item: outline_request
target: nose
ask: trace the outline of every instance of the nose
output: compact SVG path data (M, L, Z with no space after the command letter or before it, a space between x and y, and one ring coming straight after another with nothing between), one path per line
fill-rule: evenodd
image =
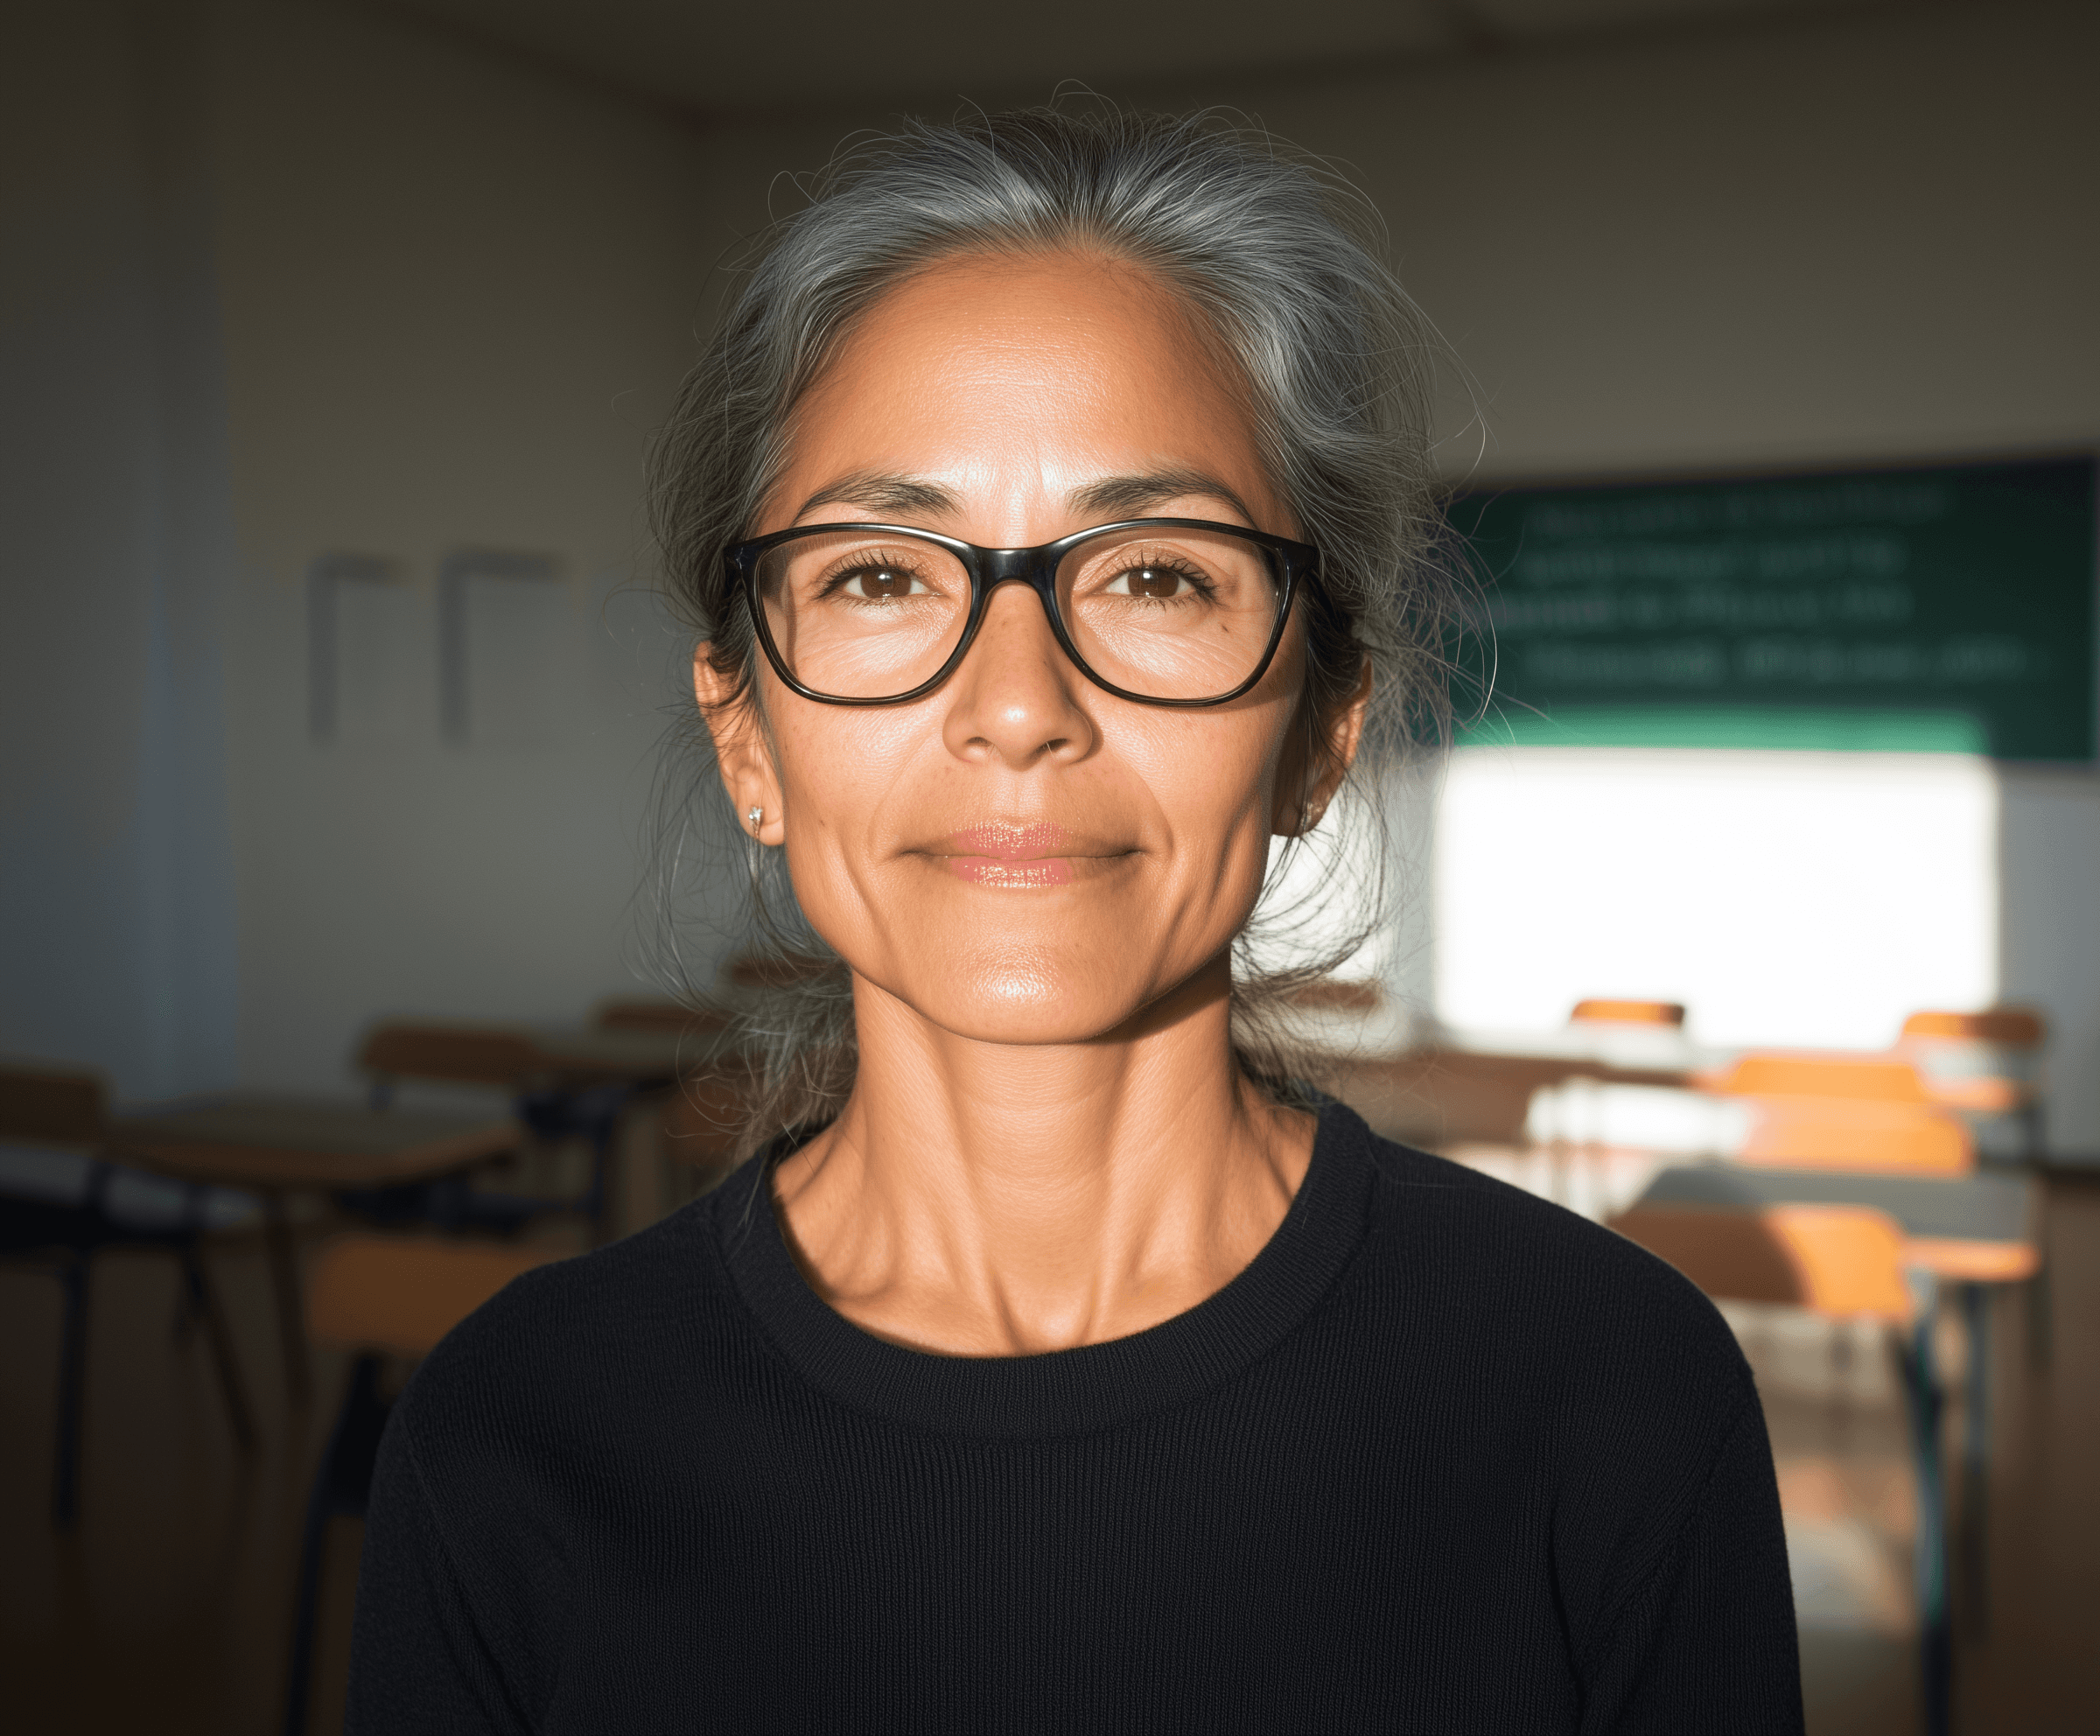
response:
M996 760L1013 770L1023 770L1046 758L1077 760L1091 752L1096 741L1094 724L1078 702L1084 677L1061 650L1040 600L1025 584L1006 583L993 591L977 637L948 685L944 738L950 751L968 760Z

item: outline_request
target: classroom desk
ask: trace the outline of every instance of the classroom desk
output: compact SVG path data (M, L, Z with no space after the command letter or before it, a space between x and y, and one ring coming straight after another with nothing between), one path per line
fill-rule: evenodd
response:
M285 1197L294 1191L329 1192L437 1180L515 1149L523 1133L513 1120L408 1110L377 1110L323 1100L246 1094L177 1103L158 1110L113 1117L106 1126L105 1144L109 1156L186 1180L244 1188L261 1195L288 1390L294 1404L305 1404L311 1391L304 1308Z
M674 1084L700 1081L716 1070L732 1046L728 1032L719 1028L596 1026L534 1026L525 1032L541 1068L536 1083L519 1082L515 1111L536 1132L552 1139L581 1135L592 1146L592 1179L587 1202L595 1236L601 1239L616 1233L612 1175L618 1127L637 1102L657 1103ZM660 1184L653 1172L637 1194L624 1195L628 1228L661 1214ZM636 1186L637 1174L630 1166L626 1183Z
M373 1102L379 1108L391 1104L398 1086L409 1082L490 1088L549 1101L668 1084L690 1069L706 1063L723 1044L722 1033L661 1026L541 1024L445 1019L389 1018L374 1025L360 1045L356 1064L370 1081Z
M1642 1206L1702 1206L1754 1210L1777 1204L1842 1204L1870 1207L1887 1213L1904 1230L1906 1265L1950 1282L1975 1284L2011 1284L2031 1278L2040 1270L2040 1186L2027 1173L1982 1171L1955 1178L1716 1163L1671 1166L1656 1175L1639 1198Z
M1608 1084L1685 1088L1693 1076L1690 1065L1632 1065L1586 1051L1551 1054L1438 1048L1382 1056L1339 1058L1322 1084L1354 1109L1382 1137L1438 1152L1460 1141L1521 1146L1533 1093L1578 1077Z
M592 1026L522 1027L544 1075L571 1086L592 1083L623 1083L637 1087L668 1083L684 1073L708 1063L720 1046L718 1033L673 1030Z
M401 1077L431 1078L522 1093L542 1091L577 1093L607 1085L641 1087L665 1084L714 1059L725 1040L721 1030L653 1026L518 1023L449 1020L397 1020L382 1026L382 1033L406 1031L433 1039L443 1054L438 1072L413 1064L404 1066ZM464 1055L445 1040L464 1039L472 1046ZM367 1061L385 1085L388 1065Z
M511 1199L505 1203L522 1210L557 1208L580 1211L591 1222L594 1237L603 1240L612 1230L612 1167L620 1127L638 1096L659 1093L715 1063L727 1040L724 1032L702 1021L576 1025L392 1018L375 1026L360 1050L360 1063L373 1079L373 1102L381 1107L393 1102L397 1084L416 1081L482 1087L508 1094L512 1113L539 1140L553 1145L580 1139L589 1149L589 1182L582 1193L557 1199Z
M2031 1173L1985 1171L1944 1178L1709 1163L1672 1166L1655 1175L1638 1204L1752 1211L1775 1205L1838 1204L1871 1207L1888 1214L1904 1230L1904 1262L1919 1284L1927 1324L1919 1335L1922 1367L1929 1370L1931 1307L1939 1283L1954 1285L1964 1312L1967 1349L1962 1460L1964 1493L1958 1558L1971 1620L1980 1632L1987 1623L1986 1517L1989 1446L1989 1297L1992 1288L2034 1279L2041 1267L2040 1185ZM1934 1396L1924 1409L1922 1427L1934 1428L1938 1401Z

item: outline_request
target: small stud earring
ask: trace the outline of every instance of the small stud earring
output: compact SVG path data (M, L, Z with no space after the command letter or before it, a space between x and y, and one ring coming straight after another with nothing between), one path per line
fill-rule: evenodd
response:
M761 807L754 806L748 810L747 820L752 830L755 832L759 830L763 819L764 811Z

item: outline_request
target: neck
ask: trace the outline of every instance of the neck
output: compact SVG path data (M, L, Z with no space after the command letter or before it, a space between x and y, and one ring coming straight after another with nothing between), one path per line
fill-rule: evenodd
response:
M855 1090L838 1122L780 1166L775 1184L785 1228L808 1282L836 1308L872 1333L924 1349L968 1354L1021 1354L1124 1337L1190 1308L1236 1276L1280 1223L1311 1158L1311 1119L1273 1105L1239 1074L1231 1055L1228 968L1224 961L1109 1036L1082 1044L1024 1046L978 1042L938 1028L866 980L855 981L859 1064Z

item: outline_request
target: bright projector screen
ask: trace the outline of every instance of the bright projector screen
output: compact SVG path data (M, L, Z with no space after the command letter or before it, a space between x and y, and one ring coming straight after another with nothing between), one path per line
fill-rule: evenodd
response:
M1461 1030L1549 1029L1563 1024L1576 1000L1595 995L1684 1002L1693 1036L1712 1045L1883 1047L1914 1009L1987 1005L1998 990L1998 789L1989 762L1964 755L1478 746L1453 753L1438 807L1434 839L1435 1008L1441 1020Z

